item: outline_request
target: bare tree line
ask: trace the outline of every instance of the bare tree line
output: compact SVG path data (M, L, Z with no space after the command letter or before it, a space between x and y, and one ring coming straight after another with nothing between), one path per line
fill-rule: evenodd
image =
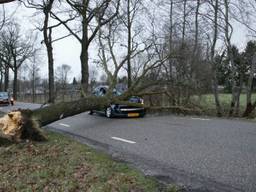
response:
M111 1L107 0L96 1L92 0L75 1L69 0L65 1L49 0L41 1L23 0L22 3L28 8L35 9L43 16L38 28L43 34L43 43L47 49L49 102L53 103L55 99L54 91L55 79L53 51L53 43L69 36L73 36L81 46L80 60L81 64L81 88L82 96L88 95L90 83L89 76L89 67L94 65L100 68L106 75L110 89L114 89L117 83L122 82L127 84L128 92L141 93L151 91L167 91L172 105L188 105L192 103L192 96L213 93L216 107L216 113L221 117L224 113L224 107L221 103L219 91L220 85L225 86L232 95L228 114L231 116L240 114L240 96L243 91L247 94L247 106L243 116L249 116L256 106L256 101L252 100L253 83L255 78L255 57L254 48L255 42L250 41L244 51L239 51L232 43L234 29L233 24L237 22L245 26L253 38L256 30L252 24L254 17L245 13L250 12L256 14L256 2L249 0L238 1L222 0L160 0L151 2L146 0L115 0ZM7 70L11 69L17 75L20 65L34 54L33 43L29 46L25 45L28 49L24 56L13 55L7 46L11 43L3 43L9 38L5 35L8 25L3 15L3 20L0 24L2 36L1 45L1 78L3 82L8 81ZM67 35L53 40L51 34L56 33L60 25L67 30ZM98 47L98 58L89 59L92 43ZM13 92L17 92L14 84Z

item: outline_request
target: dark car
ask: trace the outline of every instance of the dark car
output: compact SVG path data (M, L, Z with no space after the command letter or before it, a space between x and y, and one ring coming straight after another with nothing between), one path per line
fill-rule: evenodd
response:
M140 107L124 104L117 103L113 103L108 107L98 110L92 110L88 113L92 115L94 113L102 114L109 118L114 117L144 117L146 112L144 107ZM98 97L106 95L106 94L108 90L108 86L98 86L93 92L94 95ZM143 99L137 96L131 96L128 101L131 103L136 103L143 104ZM113 95L120 96L122 93L115 89L113 91Z
M0 104L2 104L9 105L9 104L13 105L14 103L13 104L13 99L11 97L8 92L0 92Z

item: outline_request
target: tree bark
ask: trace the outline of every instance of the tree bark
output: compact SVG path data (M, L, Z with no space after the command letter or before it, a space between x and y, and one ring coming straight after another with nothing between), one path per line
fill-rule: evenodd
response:
M4 68L5 66L4 79L4 91L8 91L9 85L9 67L6 63L5 65Z
M32 140L41 141L45 140L45 136L41 134L40 127L45 126L51 123L60 119L78 114L87 111L94 109L95 110L104 108L108 107L111 103L122 104L139 107L144 107L140 104L131 103L118 100L118 98L100 97L87 97L76 101L57 103L59 104L52 104L46 107L37 109L32 111L30 110L19 110L22 116L20 119L23 124L16 124L15 128L13 123L9 124L12 129L17 129L18 132L15 132L15 135L4 135L11 140L17 141L29 139ZM0 118L0 140L2 137L2 127L8 127L8 119L6 122L5 118ZM23 133L17 136L21 132ZM21 127L22 130L20 130L20 125Z
M174 4L173 0L171 0L170 5L170 12L169 19L170 23L169 34L169 54L171 55L173 47L173 4ZM172 83L173 77L173 62L172 58L167 59L169 60L169 77Z
M127 19L128 39L127 58L128 56L127 61L127 75L128 83L128 87L129 89L132 85L132 80L131 63L131 48L132 44L131 46L132 40L131 42L132 38L132 30L131 32L132 26L131 16L130 3L131 3L130 0L127 0Z
M248 81L246 99L247 105L246 103L246 108L243 114L243 117L247 117L251 114L254 109L253 110L252 99L252 94L253 84L254 74L256 70L256 52L253 56L252 62L251 65L250 73Z
M32 74L32 102L35 103L35 72L33 69Z
M17 100L17 93L18 89L17 91L18 84L17 86L18 80L18 69L16 68L15 67L13 71L14 73L13 88L13 96L14 100Z
M212 78L212 82L213 86L212 87L215 101L216 111L218 116L222 116L222 110L219 99L218 84L217 73L217 69L216 65L217 65L215 61L215 51L218 35L218 19L219 5L219 1L217 0L215 1L215 5L213 5L214 11L214 28L213 41L212 41L210 61L212 66L212 74L213 74Z
M82 23L83 27L83 31L81 45L81 52L80 56L81 66L81 71L82 77L81 81L82 89L83 93L87 94L89 90L89 58L88 47L89 43L88 36L88 23L85 21L88 19L84 18Z
M49 87L49 98L48 102L50 103L54 103L55 102L54 85L54 63L53 54L52 49L53 51L51 40L51 32L49 35L49 42L47 42L46 47L47 47L48 63L48 75L49 83L48 81L49 85L48 85Z
M240 116L240 97L242 92L243 84L243 78L244 80L242 72L240 72L239 85L236 98L236 103L235 114L236 116Z
M182 40L181 38L182 43L181 41L182 47L183 47L185 43L185 38L186 30L186 26L187 12L186 13L187 7L187 0L184 0L183 3L183 15L182 30Z
M225 37L227 49L227 53L228 61L231 67L231 74L232 92L232 97L230 107L229 116L233 116L234 110L235 110L236 100L237 90L235 76L234 60L234 56L231 43L232 30L230 33L229 27L230 29L229 14L229 2L228 0L224 0L225 14L224 12L225 22Z
M53 56L52 37L52 28L48 28L50 14L54 0L49 0L46 5L45 4L43 8L44 16L44 22L43 29L44 43L46 47L47 51L48 61L48 80L49 96L48 101L49 103L53 103L55 102L54 85L54 61Z
M1 70L1 74L0 75L1 75L0 80L0 91L3 91L3 77L4 75L2 71Z

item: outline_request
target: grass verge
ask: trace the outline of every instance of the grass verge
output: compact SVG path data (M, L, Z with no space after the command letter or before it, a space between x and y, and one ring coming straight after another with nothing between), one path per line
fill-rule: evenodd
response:
M41 143L22 143L18 144L0 143L0 192L24 191L28 192L39 191L47 192L62 191L79 191L102 192L144 192L155 192L160 191L158 183L153 179L145 177L137 171L122 163L116 162L110 159L107 155L96 152L90 148L67 137L53 132L48 132L49 141Z
M203 112L203 114L210 115L216 115L216 107L215 102L214 95L210 94L207 94L199 96L194 96L191 98L192 103L196 104ZM224 116L228 116L230 108L231 98L232 100L232 95L227 93L226 94L222 93L224 94L219 94L219 98L222 110L223 110L223 114ZM246 108L246 94L241 94L240 97L240 116L242 115ZM252 96L252 101L255 101L256 99L256 93L253 93ZM256 115L255 110L252 115L254 118Z

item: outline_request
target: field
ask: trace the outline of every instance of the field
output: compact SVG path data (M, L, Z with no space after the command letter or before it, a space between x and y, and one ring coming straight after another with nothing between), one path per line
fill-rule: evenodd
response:
M0 142L0 192L24 191L28 192L39 191L47 192L62 191L79 191L102 192L124 192L128 191L137 192L155 192L160 191L159 186L156 181L150 178L147 178L137 171L122 163L116 162L112 160L106 155L96 152L88 147L72 140L66 137L56 133L48 132L49 140L48 142L40 143L29 143L13 144Z
M215 103L214 96L211 94L207 94L205 95L200 96L202 97L194 96L192 99L193 103L194 103L202 108L203 110L211 112L211 111L215 111ZM221 105L224 110L224 111L228 111L230 107L231 98L231 94L220 94L219 96ZM241 94L240 99L240 112L243 112L246 106L246 94ZM256 99L256 94L255 92L252 96L252 101L255 101Z

